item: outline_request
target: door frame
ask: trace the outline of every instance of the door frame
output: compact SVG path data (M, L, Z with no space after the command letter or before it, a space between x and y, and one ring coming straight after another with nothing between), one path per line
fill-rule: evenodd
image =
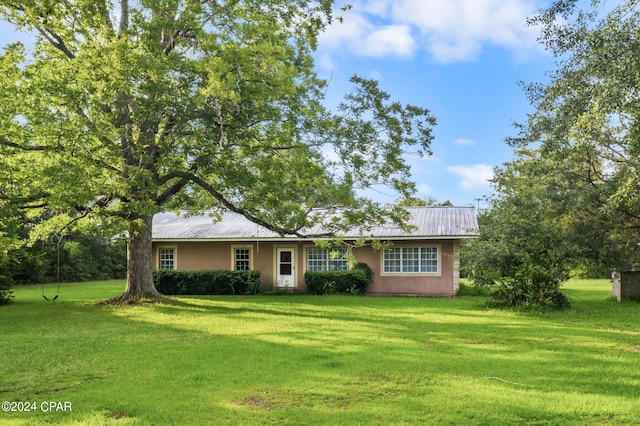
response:
M291 245L284 245L280 246L274 246L274 283L275 287L282 288L297 288L297 273L296 262L297 258L296 247ZM280 285L280 253L283 251L291 251L291 261L292 269L291 280L291 285Z

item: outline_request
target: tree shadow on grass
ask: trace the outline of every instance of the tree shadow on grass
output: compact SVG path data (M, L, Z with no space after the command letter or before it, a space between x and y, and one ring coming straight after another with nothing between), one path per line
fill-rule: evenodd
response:
M475 301L392 300L344 297L179 297L170 304L96 307L80 301L41 305L31 302L17 305L0 318L17 322L3 337L2 357L16 360L0 385L0 395L9 398L69 398L84 405L76 410L80 416L100 412L123 415L150 423L160 423L163 419L194 420L193 403L198 400L198 423L222 421L258 424L275 419L292 423L306 412L327 423L345 423L347 419L372 420L387 413L401 423L416 420L410 409L437 410L427 399L441 393L449 411L462 413L449 422L469 424L467 404L484 411L483 421L498 420L490 414L492 404L519 412L509 394L522 393L538 403L522 417L528 419L552 419L558 409L544 409L544 403L564 394L568 405L592 400L587 396L621 400L638 397L640 353L631 350L640 347L637 333L625 326L621 329L593 327L588 318L589 304L581 305L580 318L559 314L551 317L488 310ZM38 419L62 424L60 417L42 414ZM485 394L487 390L503 392L504 396ZM27 388L37 376L39 387Z
M297 299L303 303L273 301L262 299L182 299L180 305L158 306L153 308L170 316L181 316L186 308L192 315L222 317L229 321L251 318L255 321L274 321L281 326L257 330L255 339L297 348L302 347L338 352L343 349L348 352L375 353L389 361L422 367L419 351L434 354L431 364L448 371L448 364L459 362L466 374L488 376L525 376L538 385L545 383L549 389L562 388L568 391L599 393L621 396L637 395L640 341L637 333L632 330L595 329L587 323L569 323L521 314L493 316L486 310L468 308L444 310L440 307L429 308L429 302L425 303L423 316L413 304L407 313L399 313L377 303L372 306L364 299L356 299L333 310L322 304L313 304L307 299ZM317 321L315 332L309 333L306 326Z

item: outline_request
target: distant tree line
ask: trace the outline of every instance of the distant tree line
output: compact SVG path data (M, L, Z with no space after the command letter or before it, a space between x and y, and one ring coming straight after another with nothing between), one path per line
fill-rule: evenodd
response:
M62 237L55 236L47 241L40 241L32 246L25 246L11 252L8 257L8 265L9 275L16 284L59 282L71 282L121 278L126 278L126 242L122 240L110 240L100 236L83 234L76 232Z
M13 284L32 284L37 283L86 281L117 278L126 278L126 238L110 238L102 234L98 228L80 231L62 232L38 239L28 239L28 232L41 218L30 218L23 216L14 216L10 223L3 223L3 250L0 259L0 274L6 282Z

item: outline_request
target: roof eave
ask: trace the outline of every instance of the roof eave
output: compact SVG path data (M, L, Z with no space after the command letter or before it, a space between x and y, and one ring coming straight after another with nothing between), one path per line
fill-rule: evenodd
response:
M174 242L257 242L298 242L315 241L319 240L324 241L332 240L328 237L308 238L293 237L277 238L253 238L249 237L247 238L152 238L152 242L161 242L165 243ZM477 238L477 235L456 235L454 236L376 236L366 237L366 240L394 240L401 241L424 240L447 240L470 239ZM356 240L363 237L349 236L344 236L343 239L350 240Z

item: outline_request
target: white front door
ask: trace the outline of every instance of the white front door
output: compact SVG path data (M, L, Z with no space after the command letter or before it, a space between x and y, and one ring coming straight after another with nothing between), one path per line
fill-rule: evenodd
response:
M277 287L295 287L295 252L293 248L277 248L276 259Z

